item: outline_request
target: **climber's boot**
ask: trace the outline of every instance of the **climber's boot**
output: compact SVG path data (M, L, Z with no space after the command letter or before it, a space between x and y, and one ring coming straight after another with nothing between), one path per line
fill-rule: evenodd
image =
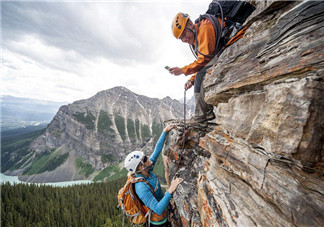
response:
M207 127L208 123L206 117L193 117L191 118L187 121L186 122L187 125L191 127L199 127L203 128Z
M195 101L195 116L204 117L208 121L212 120L216 118L214 113L213 112L214 106L206 103L204 99L204 95L201 91L201 93L194 93Z
M207 121L210 121L215 119L216 117L213 111L213 109L212 109L208 111L207 110L206 117Z
M195 107L194 116L187 122L185 123L188 124L189 126L198 127L207 127L207 122L206 113L209 109L207 104L204 100L201 94L202 93L194 93L195 103Z

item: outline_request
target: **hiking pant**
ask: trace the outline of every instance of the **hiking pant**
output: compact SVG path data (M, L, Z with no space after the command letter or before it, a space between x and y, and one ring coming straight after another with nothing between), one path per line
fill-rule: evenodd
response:
M213 65L208 65L204 67L197 73L197 74L194 81L194 87L195 107L195 113L194 117L198 119L202 118L202 119L206 117L206 113L209 111L213 111L213 106L206 103L204 99L204 92L203 81L206 74L206 71Z

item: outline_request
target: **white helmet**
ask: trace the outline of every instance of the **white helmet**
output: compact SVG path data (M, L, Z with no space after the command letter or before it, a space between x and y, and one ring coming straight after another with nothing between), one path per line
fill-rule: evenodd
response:
M136 172L137 167L142 160L144 153L141 151L134 151L127 155L127 156L124 162L124 166L129 172L134 173Z

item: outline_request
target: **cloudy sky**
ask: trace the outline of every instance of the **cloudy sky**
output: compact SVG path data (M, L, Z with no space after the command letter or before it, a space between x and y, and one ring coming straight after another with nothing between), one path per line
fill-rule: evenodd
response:
M177 99L183 97L183 84L190 78L183 75L175 77L163 68L167 65L171 67L176 66L181 67L192 62L194 58L187 44L175 39L171 32L171 22L178 11L189 13L194 20L207 10L210 1L150 1L1 1L2 59L1 94L6 95L54 101L70 102L91 97L101 90L105 90L117 86L124 86L136 93L156 98L163 98L167 96Z

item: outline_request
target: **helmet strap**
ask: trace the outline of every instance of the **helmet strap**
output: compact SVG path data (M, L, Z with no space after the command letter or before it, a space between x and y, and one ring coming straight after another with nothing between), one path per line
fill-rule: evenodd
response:
M144 169L142 170L136 171L136 173L140 173L150 168L151 167L145 167L144 162L143 161L139 162L143 165Z
M196 34L195 29L187 28L185 28L191 31L195 36Z
M185 29L191 30L190 31L195 35L196 35L195 26L190 20L189 21L188 19ZM189 28L189 24L192 24L190 25L194 28ZM188 22L190 21L191 23Z

